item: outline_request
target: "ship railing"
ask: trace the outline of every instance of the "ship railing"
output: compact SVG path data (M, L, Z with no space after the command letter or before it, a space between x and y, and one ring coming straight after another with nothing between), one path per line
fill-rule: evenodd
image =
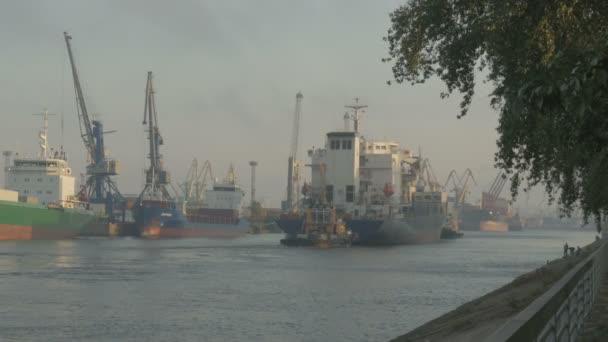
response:
M548 290L517 315L510 319L500 328L485 340L488 341L536 341L540 342L561 341L575 341L582 330L583 324L590 312L599 290L604 275L608 269L608 241L602 240L594 243L599 245L590 255L577 264Z

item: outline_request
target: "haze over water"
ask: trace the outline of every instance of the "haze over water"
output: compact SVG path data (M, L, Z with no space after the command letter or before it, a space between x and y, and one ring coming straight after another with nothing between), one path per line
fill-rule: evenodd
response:
M233 240L216 240L202 239L149 241L140 239L0 242L0 340L5 341L203 341L382 341L395 337L468 301L511 281L515 277L561 256L563 243L582 246L592 242L594 235L591 231L526 231L506 233L466 232L466 238L429 245L370 248L358 247L322 250L306 248L287 248L279 245L280 234L249 236Z

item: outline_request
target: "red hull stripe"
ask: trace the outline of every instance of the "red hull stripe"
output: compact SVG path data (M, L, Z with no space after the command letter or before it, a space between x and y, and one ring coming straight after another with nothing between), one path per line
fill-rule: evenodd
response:
M32 226L25 226L4 224L0 224L0 240L32 240Z
M155 227L147 227L142 231L142 236L152 238L177 238L200 237L219 237L223 238L238 237L244 235L242 232L235 231L231 232L227 231L206 229L180 228L179 229Z
M72 238L77 236L78 231L69 231L58 229L54 229L39 227L26 226L18 225L0 224L0 240L26 240L49 239L59 239Z

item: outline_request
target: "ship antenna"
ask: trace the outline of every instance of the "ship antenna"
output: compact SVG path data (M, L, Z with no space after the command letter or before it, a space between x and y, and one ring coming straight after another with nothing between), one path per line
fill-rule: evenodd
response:
M354 98L355 102L353 105L346 105L345 108L352 109L353 111L352 117L354 121L354 130L357 134L359 132L359 128L360 114L365 112L363 109L367 108L369 106L365 105L359 104L359 97Z
M43 127L39 134L40 144L40 158L45 159L49 158L48 157L48 152L49 148L48 141L48 116L51 115L55 115L48 112L48 110L45 106L44 109L42 113L37 113L32 115L38 115L43 116L43 123L44 121Z

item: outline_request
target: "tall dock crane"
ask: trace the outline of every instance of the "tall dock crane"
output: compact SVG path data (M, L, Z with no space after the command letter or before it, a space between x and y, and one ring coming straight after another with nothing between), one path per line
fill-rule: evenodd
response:
M124 221L124 199L111 177L119 174L120 165L118 161L107 158L103 134L115 132L114 131L104 132L102 122L98 120L91 120L88 113L86 104L71 45L71 41L72 37L65 31L64 36L70 61L74 84L77 106L77 112L80 126L81 136L88 154L88 159L90 163L86 168L86 173L88 177L78 196L82 199L95 204L105 204L105 212L110 222L114 221L114 211L115 203L118 202L122 208Z
M164 144L163 139L158 128L157 115L154 97L154 92L152 80L153 77L152 72L148 72L145 94L145 101L143 125L148 125L147 129L149 144L149 153L150 165L146 173L146 183L138 198L138 203L143 199L144 195L148 195L152 200L171 201L174 199L167 190L167 186L170 182L170 176L168 172L163 169L162 156L160 153L160 145Z
M297 154L299 139L300 123L300 119L302 108L302 104L303 96L301 92L296 93L296 104L295 108L289 157L288 164L287 198L283 209L292 212L296 207L298 199L298 195L299 165L297 159Z
M486 210L497 212L506 216L508 208L498 206L498 200L503 188L507 181L507 177L503 172L499 172L492 184L488 192L482 192L482 198L481 207Z

